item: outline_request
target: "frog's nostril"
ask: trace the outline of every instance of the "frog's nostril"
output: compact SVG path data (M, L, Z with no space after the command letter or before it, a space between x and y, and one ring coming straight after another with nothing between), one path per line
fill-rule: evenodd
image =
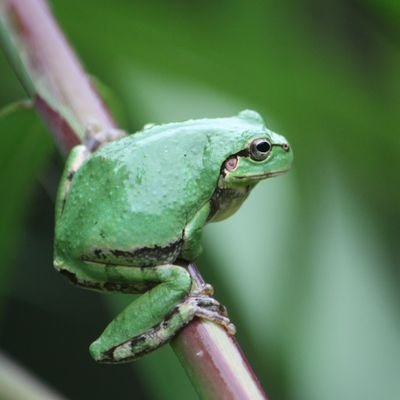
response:
M285 143L281 145L282 149L287 152L290 150L289 144Z

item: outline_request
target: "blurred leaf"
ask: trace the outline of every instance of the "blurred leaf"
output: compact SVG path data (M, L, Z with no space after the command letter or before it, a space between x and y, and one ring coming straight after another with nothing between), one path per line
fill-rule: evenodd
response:
M127 107L131 115L137 114L137 119L140 118L139 127L147 123L163 123L177 121L182 121L195 118L230 116L236 114L245 108L245 101L237 99L202 83L196 81L154 71L145 70L136 65L131 64L129 69L121 69L121 73L116 75L123 77L123 81L118 82L122 96L126 99Z
M372 8L381 12L389 18L387 19L393 19L393 21L398 20L400 17L400 5L398 1L396 0L367 0L367 2L370 6Z
M292 305L297 317L293 322L292 328L286 334L286 356L289 363L292 377L292 399L359 399L372 400L378 398L394 400L400 398L400 382L398 378L400 367L400 351L399 342L400 332L399 303L397 295L397 282L392 280L385 266L390 263L375 220L345 185L336 168L328 164L323 168L325 184L321 184L319 194L315 197L316 204L330 206L317 208L312 218L313 229L310 236L307 265L303 269L306 279L303 290L297 293L297 302Z
M11 253L22 222L30 206L29 201L29 194L35 179L46 161L52 147L50 138L29 103L16 103L0 111L0 129L1 135L0 158L0 180L3 184L2 197L0 211L0 293L2 298L7 290L7 278L8 278Z

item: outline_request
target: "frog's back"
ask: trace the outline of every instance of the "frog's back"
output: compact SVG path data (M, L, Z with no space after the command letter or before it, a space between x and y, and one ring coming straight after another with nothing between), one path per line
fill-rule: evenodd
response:
M231 127L226 123L228 119L219 120L205 120L157 126L120 140L107 144L86 161L74 176L56 231L58 243L68 248L66 252L82 258L91 258L91 255L105 256L109 263L114 256L117 263L123 257L145 259L144 252L158 250L166 256L164 262L173 262L179 254L185 227L199 209L209 201L217 185L221 166L226 157L235 152L236 120ZM213 121L212 125L206 121ZM149 256L149 263L153 262Z

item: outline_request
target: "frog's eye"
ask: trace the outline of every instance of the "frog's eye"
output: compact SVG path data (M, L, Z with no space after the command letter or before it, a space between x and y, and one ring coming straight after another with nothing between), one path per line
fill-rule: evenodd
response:
M250 156L253 160L258 161L262 161L266 159L271 150L272 146L270 142L267 139L263 138L258 138L260 139L255 139L250 145Z

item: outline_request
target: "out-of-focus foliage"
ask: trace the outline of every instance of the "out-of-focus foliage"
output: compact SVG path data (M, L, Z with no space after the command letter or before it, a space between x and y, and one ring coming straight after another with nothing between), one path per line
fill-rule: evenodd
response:
M246 107L259 111L272 129L282 133L290 140L295 152L294 168L287 176L261 183L237 215L227 221L206 227L204 242L206 250L199 267L227 307L238 328L238 339L267 392L275 399L400 399L399 237L400 215L399 155L400 97L400 7L396 1L351 0L321 2L317 0L255 1L157 1L53 0L51 4L62 26L89 71L112 88L120 100L129 124L123 127L135 131L148 122L164 122L197 117L231 115ZM193 398L193 391L168 347L127 367L99 367L89 360L86 347L111 317L103 309L100 296L71 287L51 270L52 203L43 193L42 186L23 198L30 215L25 231L12 248L13 271L0 338L0 346L48 382L72 398L122 398L122 394L137 398ZM0 62L0 101L3 105L23 95L6 62ZM26 155L19 166L1 171L6 188L21 169L31 167ZM17 150L7 142L9 133L1 131L1 142L11 153ZM56 180L49 176L43 183L54 194ZM15 197L2 196L0 200L3 211Z
M42 169L51 148L50 136L46 132L45 128L34 113L30 103L26 102L12 104L0 111L0 129L1 135L0 158L0 181L3 182L3 187L0 212L0 263L2 267L0 271L0 292L2 300L8 290L8 278L10 271L10 247L20 227L22 219L27 213L26 211L28 204L25 194L31 190L33 182L38 173Z

